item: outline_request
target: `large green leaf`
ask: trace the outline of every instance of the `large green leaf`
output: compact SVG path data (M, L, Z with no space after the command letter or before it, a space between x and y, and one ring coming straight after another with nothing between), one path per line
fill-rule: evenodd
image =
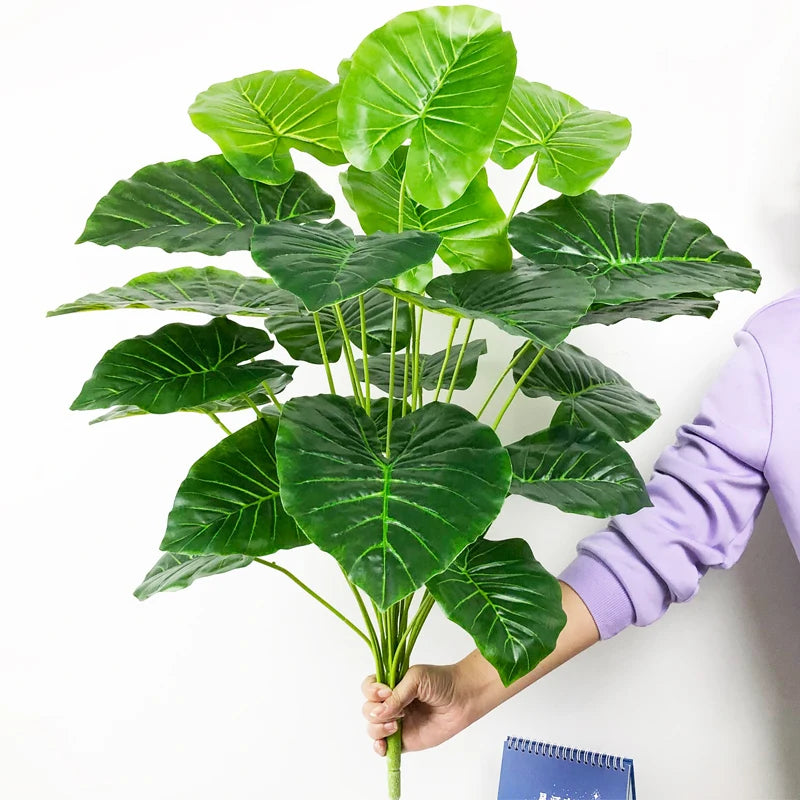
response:
M309 310L314 311L362 293L381 281L393 278L411 268L431 260L440 242L438 234L418 231L395 233L378 232L369 236L358 236L338 219L325 224L310 222L300 225L284 222L256 226L252 239L252 256L258 266L267 271L278 285L301 298Z
M188 112L193 124L216 142L225 157L242 176L269 184L280 184L289 180L295 171L290 152L291 148L308 152L327 165L336 165L346 162L337 135L337 108L340 87L303 68L279 71L266 70L214 84L198 95Z
M229 251L248 250L254 225L275 220L290 220L297 222L330 217L334 211L334 200L305 173L298 172L284 184L272 186L243 178L221 155L213 155L196 162L183 159L171 162L161 162L143 167L128 179L118 181L96 205L75 244L90 241L102 245L117 245L125 249L137 246L156 246L168 252L198 252L210 255L221 255Z
M448 618L466 630L472 637L481 653L497 670L505 687L527 674L554 649L560 632L566 621L561 602L561 590L558 582L534 557L528 544L522 538L493 541L482 538L467 547L445 571L428 580L427 587Z
M410 138L406 186L411 198L429 208L441 208L454 202L464 191L488 158L509 97L516 66L516 52L510 33L502 30L498 14L468 5L438 6L402 13L368 35L356 49L341 87L338 132L347 159L360 170L373 171L383 166L395 150Z
M652 321L662 321L674 315L681 315L710 317L718 307L719 301L713 298L689 294L667 299L636 301L614 305L593 305L577 324L583 325L596 323L610 325L628 318L635 318Z
M323 363L313 316L304 309L274 314L265 323L268 329L293 358L315 364ZM389 295L376 289L372 289L363 294L365 310L368 355L382 353L391 350L392 312L392 301ZM336 361L340 357L343 340L340 327L332 309L324 308L318 312L327 356L330 361ZM351 342L360 349L362 345L360 311L358 298L351 298L341 303L342 314ZM396 342L396 350L406 347L410 338L411 324L410 309L404 304L398 308Z
M465 389L472 385L476 375L479 357L487 352L485 339L476 339L468 343L460 366L455 388L461 390ZM420 354L419 381L423 389L432 390L436 388L446 353L445 349L432 354ZM382 354L368 359L370 383L389 393L390 377L390 354ZM400 353L395 356L395 379L394 396L398 397L402 394L403 374L405 367L405 354ZM453 376L460 351L460 346L453 346L444 373L443 384L445 388L449 386ZM363 359L357 359L356 366L359 377L363 380ZM413 390L409 379L406 392L410 395ZM411 362L409 362L409 376L411 373Z
M656 401L637 391L616 372L571 344L562 343L557 349L545 351L537 365L522 384L521 391L531 397L547 396L560 401L550 424L565 423L606 432L616 440L630 441L649 427L661 413ZM514 378L518 381L535 355L528 350L513 367Z
M135 405L151 413L167 413L252 391L261 381L274 379L295 369L271 360L242 363L270 349L274 343L265 331L238 324L224 317L216 317L203 326L174 323L164 326L153 333L124 340L105 353L71 406L73 410L106 408L117 405Z
M386 457L374 423L361 408L341 396L323 395L291 399L284 405L276 442L282 501L311 540L339 562L353 582L364 589L382 611L420 587L435 574L446 568L463 548L480 536L500 510L510 481L510 460L493 430L456 405L432 403L392 422L390 456Z
M198 554L263 556L280 550L308 544L308 540L281 504L275 460L275 438L278 416L261 418L225 438L194 463L178 490L160 549L172 552Z
M592 279L597 292L596 304L613 305L643 300L667 299L687 294L710 296L719 291L731 289L757 290L761 276L743 255L732 250L701 221L678 215L671 206L664 204L644 204L626 195L601 195L591 190L577 197L560 196L529 212L517 214L510 223L509 234L512 246L535 263L563 265L582 272Z
M86 295L70 303L64 304L46 314L52 316L84 311L135 308L167 310L193 311L219 316L233 314L253 316L267 316L274 312L296 310L301 306L297 298L278 287L269 279L245 276L237 272L208 266L203 268L181 267L164 272L151 272L138 276L121 287L111 287L99 293Z
M444 208L429 209L404 194L403 228L431 231L439 234L443 239L437 253L453 271L459 272L474 269L504 270L510 268L512 255L507 235L506 215L489 187L485 169L481 168L464 192L455 202ZM357 214L364 232L370 234L379 231L397 231L400 191L408 150L408 146L400 146L381 169L371 172L362 171L353 166L339 174L340 183L349 204Z
M445 302L465 317L486 319L511 334L532 339L542 345L553 347L563 340L586 312L595 296L589 280L567 269L555 268L541 269L518 259L511 270L500 273L484 270L477 270L461 274L439 276L428 284L427 291L432 298Z
M148 573L134 592L134 596L142 601L160 592L173 591L186 588L199 578L219 574L247 566L252 562L252 558L244 555L219 556L213 555L193 556L174 553L165 553Z
M586 191L593 182L607 171L616 158L630 143L631 127L628 119L603 111L590 110L573 98L544 84L532 82L516 76L505 113L491 155L493 161L508 169L516 166L531 154L538 154L537 175L540 183L568 195L576 195Z
M569 425L557 425L525 437L507 448L512 461L513 475L510 491L536 501L551 504L566 512L602 517L618 514L629 514L651 504L644 482L628 453L607 434L596 430L589 430Z

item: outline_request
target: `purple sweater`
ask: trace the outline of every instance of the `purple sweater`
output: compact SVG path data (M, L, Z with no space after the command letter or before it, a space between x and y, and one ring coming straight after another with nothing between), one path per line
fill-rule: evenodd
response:
M800 556L800 470L796 464L800 449L800 288L770 303L752 315L734 337L737 349L708 390L692 423L678 427L675 443L666 448L656 460L647 489L654 506L612 517L605 528L578 542L578 555L559 577L580 595L597 623L602 639L610 638L628 625L646 626L661 617L672 602L685 602L697 592L699 581L710 567L728 568L737 561L748 541L769 488L796 550Z

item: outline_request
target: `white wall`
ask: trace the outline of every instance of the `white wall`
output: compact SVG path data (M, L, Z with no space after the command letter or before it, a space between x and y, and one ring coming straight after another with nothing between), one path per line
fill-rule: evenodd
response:
M279 574L255 566L140 604L130 592L154 561L174 492L190 464L219 438L213 425L193 415L131 419L88 428L88 415L67 408L99 356L116 341L163 325L168 315L142 311L84 314L44 321L46 309L148 271L215 259L74 243L93 205L115 182L151 162L208 155L217 147L191 125L185 109L208 84L262 69L305 67L334 80L336 64L372 29L412 5L396 2L213 3L202 0L120 2L17 2L2 12L3 214L2 568L0 585L0 796L17 800L172 798L382 798L384 768L364 732L359 684L372 667L365 647L341 624ZM590 105L627 115L633 122L633 144L596 188L673 204L681 213L701 218L764 272L758 295L726 293L714 318L587 327L573 338L659 401L664 415L629 448L645 477L677 426L691 417L715 373L734 348L732 334L753 310L797 285L800 199L798 18L790 0L627 2L516 3L494 0L519 49L519 74L569 92ZM647 630L631 629L579 657L437 749L405 756L404 798L494 798L502 744L507 733L635 756L641 798L800 798L799 570L772 502L767 503L743 562L731 572L708 575L699 596ZM554 572L569 561L576 541L600 523L512 498L497 523L497 534L524 535ZM350 609L350 596L331 558L306 547L278 558L339 606ZM418 644L415 661L454 662L473 648L469 637L435 610ZM521 398L500 429L507 442L546 423L551 403ZM495 346L466 402L482 397L513 345L486 325L478 326ZM504 173L490 164L492 183L508 208L525 172ZM300 155L296 161L339 198L335 171ZM322 391L321 375L306 368L292 392ZM520 207L531 208L550 194L532 186ZM244 254L231 254L215 263L248 269Z

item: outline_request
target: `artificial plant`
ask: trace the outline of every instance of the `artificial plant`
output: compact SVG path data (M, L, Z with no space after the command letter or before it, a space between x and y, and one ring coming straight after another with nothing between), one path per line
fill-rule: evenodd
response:
M525 540L486 537L509 493L600 518L650 505L642 478L623 446L657 419L659 407L610 368L564 340L575 327L631 318L658 321L677 314L711 316L723 289L756 290L761 276L701 222L680 216L671 207L589 190L630 142L630 124L624 117L587 108L569 95L516 75L516 47L495 13L471 6L439 6L403 13L369 34L339 66L336 83L302 69L267 70L212 85L195 98L188 116L222 151L202 159L154 163L117 182L95 206L77 242L217 255L248 250L255 268L248 274L210 266L153 272L59 307L50 314L131 307L200 312L212 318L205 324L174 323L121 342L105 353L73 403L72 409L108 409L98 420L184 411L206 414L226 436L191 466L168 516L161 557L134 594L141 599L255 562L285 573L344 622L370 648L378 680L394 686L408 669L414 644L433 604L469 633L506 686L528 672L553 649L564 622L558 582L535 558ZM354 622L267 555L311 544L334 556L351 590L362 622ZM486 341L471 338L475 320L488 321L521 343L479 407L468 409L454 401L473 382ZM502 444L495 431L518 392L559 402L549 427ZM292 149L309 153L328 167L340 167L339 184L363 231L358 234L334 216L334 198L292 163ZM293 360L320 368L321 394L279 401L298 365L264 357L277 341ZM523 164L525 177L509 211L503 211L487 181L487 159L507 170ZM450 333L437 352L422 352L421 335L425 314L446 315ZM400 797L401 726L388 739L389 797ZM558 195L538 207L517 212L533 174ZM233 432L220 417L243 409L255 418ZM350 385L335 385L330 363L344 358ZM501 387L506 397L488 417L489 406Z

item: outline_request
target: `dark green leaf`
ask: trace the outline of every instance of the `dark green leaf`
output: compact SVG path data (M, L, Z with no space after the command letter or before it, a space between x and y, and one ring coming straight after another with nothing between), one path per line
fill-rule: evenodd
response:
M282 501L312 541L338 561L353 582L365 590L381 611L416 590L432 576L446 568L464 547L481 535L499 512L511 477L508 456L493 430L456 405L433 403L392 422L390 455L385 457L375 424L361 408L341 396L323 395L291 399L284 405L276 443Z
M305 69L290 69L281 71L266 70L212 85L198 96L188 110L192 123L216 142L225 157L242 176L269 184L281 184L289 180L295 171L290 152L291 147L309 153L325 164L336 165L346 162L337 138L337 109L340 87Z
M314 311L365 292L379 282L395 277L409 269L431 260L441 239L437 234L418 231L395 233L378 232L370 236L356 236L351 229L337 219L325 224L311 222L300 225L282 222L256 226L252 241L252 256L258 266L267 271L278 285L301 298L309 310Z
M180 590L188 587L198 578L219 574L247 566L252 562L252 558L244 555L221 556L191 556L183 554L165 553L147 574L141 584L133 593L138 600L145 600L159 592Z
M578 324L582 325L595 323L609 325L614 324L624 319L631 318L653 321L662 321L674 315L682 315L710 317L718 307L719 303L716 299L695 295L687 294L668 299L662 299L635 301L610 306L597 304L592 306Z
M306 544L308 540L281 504L275 461L275 434L279 417L263 417L225 438L194 463L178 490L161 547L163 551L200 554L260 556Z
M273 342L265 331L238 324L224 317L217 317L202 327L173 322L151 334L138 336L120 342L105 354L71 406L73 410L106 408L117 405L134 405L152 413L167 413L250 392L264 380L273 380L295 369L271 360L241 363L271 349Z
M90 241L102 245L117 245L125 249L137 246L156 246L168 252L198 252L210 255L221 255L229 251L249 249L254 225L275 220L291 220L295 223L329 217L334 213L334 200L305 173L298 172L284 184L272 186L243 178L221 155L213 155L196 162L185 160L161 162L143 167L128 179L118 181L96 205L76 243Z
M522 538L493 541L482 538L467 547L445 571L428 580L427 587L448 618L466 630L472 637L483 656L496 668L505 687L527 674L554 649L560 632L567 619L562 609L560 584L534 557L528 544Z
M394 151L410 137L407 190L413 199L431 209L450 205L462 194L488 158L511 90L516 64L516 53L510 32L503 32L498 14L471 6L439 6L402 13L368 35L357 48L342 84L339 106L339 137L348 160L361 170L373 171L384 165Z
M652 505L641 477L628 453L609 436L601 431L584 429L568 425L557 425L525 437L507 448L512 461L513 475L510 491L536 501L551 504L566 512L602 517L623 513L628 514Z
M387 432L388 418L388 407L389 409L388 396L371 400L370 416L376 427L378 437L380 441L385 441ZM395 398L393 404L393 423L403 415L403 406L405 405L405 414L410 413L411 407L407 402L404 404L400 398Z

